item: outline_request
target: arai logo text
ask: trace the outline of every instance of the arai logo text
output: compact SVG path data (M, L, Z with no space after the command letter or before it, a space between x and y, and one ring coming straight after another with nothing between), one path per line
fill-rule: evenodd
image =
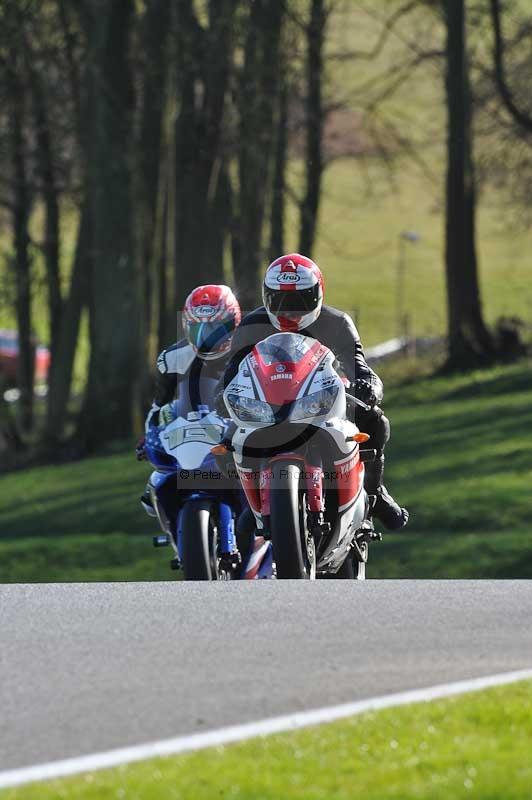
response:
M301 276L295 273L291 272L286 272L284 273L279 273L276 279L278 283L295 283L301 281Z
M216 313L216 309L212 306L208 305L199 306L195 309L197 314L200 316L204 316L208 317L212 316Z

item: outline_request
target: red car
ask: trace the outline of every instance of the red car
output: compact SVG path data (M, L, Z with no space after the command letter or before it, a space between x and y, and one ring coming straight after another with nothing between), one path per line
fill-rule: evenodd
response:
M10 330L0 330L0 375L10 383L16 384L18 359L19 355L18 338L16 331ZM42 345L35 343L35 377L36 381L46 381L50 363L50 352L48 348Z

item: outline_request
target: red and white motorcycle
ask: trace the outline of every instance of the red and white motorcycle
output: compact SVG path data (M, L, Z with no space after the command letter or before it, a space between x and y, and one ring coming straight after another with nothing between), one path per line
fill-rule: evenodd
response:
M346 384L335 368L335 355L316 340L296 333L275 333L259 343L241 363L237 374L224 390L224 400L236 428L232 438L233 455L238 473L258 527L266 538L271 538L278 578L310 578L321 577L364 578L369 541L382 538L375 531L370 517L372 500L364 490L364 461L371 460L375 454L372 450L361 451L359 445L370 438L346 418Z

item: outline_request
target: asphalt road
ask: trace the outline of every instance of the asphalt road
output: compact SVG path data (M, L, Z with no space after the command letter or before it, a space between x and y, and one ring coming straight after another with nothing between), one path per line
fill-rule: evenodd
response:
M360 583L339 581L305 582L261 582L223 584L157 583L18 585L0 587L0 770L60 759L357 699L532 666L532 582L435 582L385 581Z

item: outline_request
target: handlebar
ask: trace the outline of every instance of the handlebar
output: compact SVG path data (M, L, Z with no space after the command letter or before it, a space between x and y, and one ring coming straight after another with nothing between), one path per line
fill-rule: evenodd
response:
M356 404L363 408L363 409L367 411L371 410L372 406L369 405L365 403L358 398L353 395L352 396Z

